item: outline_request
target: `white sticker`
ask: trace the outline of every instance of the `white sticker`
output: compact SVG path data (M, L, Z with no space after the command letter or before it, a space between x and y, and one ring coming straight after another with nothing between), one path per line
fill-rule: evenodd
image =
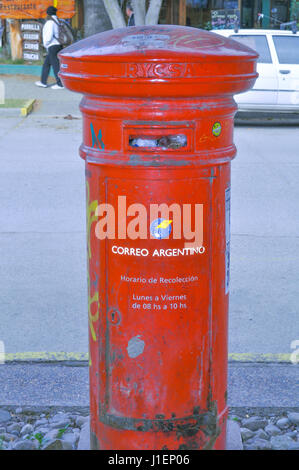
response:
M231 194L231 190L229 186L225 191L225 236L226 240L225 257L225 293L226 295L229 291L230 271L230 212Z
M122 45L127 46L132 46L138 49L143 48L147 48L145 49L164 47L166 43L169 39L169 35L157 34L137 34L131 35L126 37L122 39Z
M139 356L139 355L143 353L145 345L145 343L141 338L141 334L130 339L129 343L128 341L127 351L130 358L135 358Z

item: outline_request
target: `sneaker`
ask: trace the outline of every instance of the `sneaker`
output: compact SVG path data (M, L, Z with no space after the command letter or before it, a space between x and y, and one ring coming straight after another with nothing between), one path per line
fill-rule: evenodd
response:
M64 86L61 86L57 84L53 85L51 88L56 90L59 89L64 89Z
M48 86L40 81L36 81L35 84L36 86L45 88Z

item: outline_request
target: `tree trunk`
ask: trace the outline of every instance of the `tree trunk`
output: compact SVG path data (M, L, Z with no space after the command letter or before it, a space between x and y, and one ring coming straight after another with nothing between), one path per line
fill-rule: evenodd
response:
M102 0L84 0L84 38L92 35L112 28L111 22L105 8Z
M105 7L110 19L113 28L118 28L125 27L126 25L124 17L118 2L117 0L103 0Z
M186 0L180 0L179 3L179 25L181 25L185 26L186 24Z
M151 0L150 3L145 19L145 24L147 25L151 25L158 24L159 18L162 2L164 0Z
M132 5L134 13L135 25L137 26L146 24L145 23L145 19L146 11L145 4L145 0L132 0Z
M20 20L11 20L9 24L10 28L10 38L11 54L12 60L22 59L22 51L23 53L22 40L21 31Z
M147 13L146 12L146 0L131 0L134 14L135 25L156 24L158 23L161 6L163 0L151 0L149 6ZM105 6L107 14L108 14L113 28L125 27L126 23L121 9L118 0L101 0ZM89 1L91 2L93 0L85 0L85 2Z

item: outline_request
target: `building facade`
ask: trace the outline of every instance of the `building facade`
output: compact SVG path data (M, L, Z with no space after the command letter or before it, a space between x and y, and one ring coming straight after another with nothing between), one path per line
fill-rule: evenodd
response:
M281 23L297 20L299 23L299 0L164 0L162 6L160 18L160 23L165 24L175 24L188 25L193 27L211 29L223 29L229 27L233 27L237 20L241 28L279 28ZM263 14L262 18L259 14Z

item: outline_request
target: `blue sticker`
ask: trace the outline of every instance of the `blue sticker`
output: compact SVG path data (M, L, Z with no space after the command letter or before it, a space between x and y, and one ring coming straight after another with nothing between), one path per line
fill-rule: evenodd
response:
M158 218L151 223L150 227L150 231L151 235L157 239L163 239L168 237L171 232L172 228L172 220Z

